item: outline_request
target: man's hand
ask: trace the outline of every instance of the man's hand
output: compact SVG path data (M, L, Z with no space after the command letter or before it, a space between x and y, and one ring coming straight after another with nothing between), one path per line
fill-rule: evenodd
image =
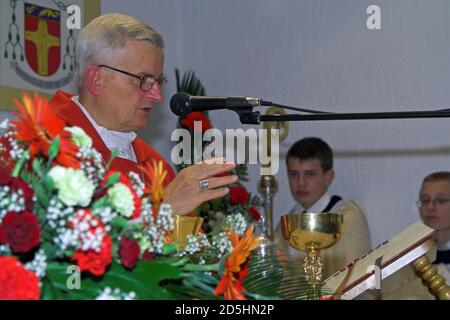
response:
M204 202L225 196L230 191L226 186L237 182L238 177L235 175L220 177L215 176L231 170L237 166L234 162L225 163L225 158L212 158L186 168L180 171L176 177L165 189L164 203L167 203L171 205L174 213L181 215L186 214L192 211ZM207 188L203 191L200 186L200 181L207 180Z

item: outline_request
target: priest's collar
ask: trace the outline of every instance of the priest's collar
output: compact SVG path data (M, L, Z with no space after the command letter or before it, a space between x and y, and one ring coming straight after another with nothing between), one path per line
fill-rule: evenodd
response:
M79 100L79 96L73 96L72 100L82 111L93 126L102 139L109 150L116 148L118 151L118 157L124 158L132 161L137 162L136 155L132 146L132 143L137 136L135 132L122 132L110 130L106 128L99 125L92 117L87 110L81 103Z

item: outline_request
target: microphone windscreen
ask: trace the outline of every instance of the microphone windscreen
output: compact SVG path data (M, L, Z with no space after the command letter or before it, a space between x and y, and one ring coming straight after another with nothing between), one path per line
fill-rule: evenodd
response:
M188 114L191 110L189 103L190 96L186 93L182 92L174 94L171 98L170 103L170 105L171 111L175 114L179 116L183 116Z

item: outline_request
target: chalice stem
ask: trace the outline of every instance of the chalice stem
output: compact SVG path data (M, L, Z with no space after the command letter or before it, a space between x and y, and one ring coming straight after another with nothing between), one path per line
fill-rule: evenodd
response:
M322 280L322 269L323 265L321 259L319 245L314 243L307 245L307 255L304 260L304 269L307 281L311 285L312 289L317 289Z

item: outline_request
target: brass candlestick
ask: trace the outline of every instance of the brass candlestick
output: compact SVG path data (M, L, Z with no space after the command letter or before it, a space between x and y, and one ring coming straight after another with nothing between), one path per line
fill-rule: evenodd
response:
M322 270L323 264L321 260L320 251L333 245L338 241L342 233L343 219L343 215L336 213L296 213L292 214L281 216L281 225L283 238L288 242L290 246L297 250L308 253L304 260L304 269L307 281L313 289L317 289L322 280Z
M273 241L273 200L278 188L278 183L274 176L275 172L272 172L271 167L273 164L268 161L272 155L272 139L277 139L278 141L274 156L278 157L278 144L285 140L288 134L289 128L288 122L281 122L265 121L263 124L264 131L263 140L263 150L262 155L264 159L262 166L261 177L258 184L258 192L262 195L264 212L259 223L261 234L268 240ZM272 106L266 110L265 115L285 115L286 113L284 109Z

